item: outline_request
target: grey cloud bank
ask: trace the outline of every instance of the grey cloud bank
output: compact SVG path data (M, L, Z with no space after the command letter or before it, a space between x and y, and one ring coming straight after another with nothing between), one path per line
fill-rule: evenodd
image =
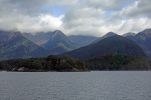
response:
M146 28L151 28L151 14L150 16L151 8L151 1L149 0L63 0L59 1L55 0L0 0L0 29L3 30L15 30L23 32L32 32L32 33L44 31L52 31L57 29L61 30L68 35L73 34L92 35L99 36L111 31L117 32L118 34L122 34L128 32L137 32L142 30ZM61 7L65 9L59 16L54 15L51 11L51 7L58 9L57 8L57 7ZM56 10L56 14L57 12L59 10ZM47 10L49 11L44 11Z

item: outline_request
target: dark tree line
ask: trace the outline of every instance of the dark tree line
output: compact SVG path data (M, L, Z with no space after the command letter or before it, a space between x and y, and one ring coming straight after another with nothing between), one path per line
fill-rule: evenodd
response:
M85 61L84 61L69 57L65 56L49 56L45 58L37 58L23 59L19 59L4 61L0 62L0 70L13 71L61 71L83 71L100 70L150 70L151 68L151 62L149 59L145 58L136 57L132 57L117 55L107 55L109 56L105 56L98 58L93 59Z
M87 70L85 63L79 60L73 58L67 57L51 56L50 56L46 58L37 58L23 59L11 60L0 62L0 70L14 71L18 71L20 69L22 71L49 71L82 71ZM21 69L22 67L22 70Z
M151 62L148 58L140 57L134 57L119 55L107 55L109 56L105 56L98 58L94 58L96 59L89 60L88 65L90 65L90 69L93 70L150 70L151 68Z

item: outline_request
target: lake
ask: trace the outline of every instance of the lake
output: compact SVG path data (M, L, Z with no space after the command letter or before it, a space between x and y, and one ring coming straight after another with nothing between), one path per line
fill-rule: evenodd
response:
M123 71L119 72L114 71L116 72L60 72L48 72L28 73L4 72L0 72L0 100L151 100L151 72L147 72L143 71L137 72L132 71L128 72Z

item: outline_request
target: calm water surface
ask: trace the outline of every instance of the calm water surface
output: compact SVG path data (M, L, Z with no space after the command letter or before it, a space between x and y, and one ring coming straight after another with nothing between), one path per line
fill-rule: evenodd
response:
M0 72L0 100L151 100L151 72L89 72L65 73L67 72L61 73L54 72L38 73L16 73Z

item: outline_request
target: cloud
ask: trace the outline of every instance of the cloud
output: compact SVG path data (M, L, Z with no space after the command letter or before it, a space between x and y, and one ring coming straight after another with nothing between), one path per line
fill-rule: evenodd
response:
M104 12L100 9L88 8L79 8L81 9L76 9L72 10L65 14L65 17L63 19L63 24L64 22L63 27L68 31L66 31L67 33L80 34L84 33L87 34L91 35L92 33L96 34L98 33L97 29L98 31L98 28L102 23L101 17Z
M84 0L87 6L96 8L100 8L106 10L115 10L122 9L120 8L125 6L131 2L133 1L131 0Z
M62 20L63 16L64 15L57 17L55 17L49 14L43 14L45 15L33 16L28 16L22 15L12 18L7 17L6 19L6 17L1 19L0 22L0 29L5 30L12 30L24 32L30 32L34 33L37 32L43 32L52 31L58 29L59 29L62 24L61 18Z
M59 29L62 24L62 21L63 15L57 16L57 17L53 15L50 13L44 13L42 12L43 7L44 7L48 4L54 1L52 0L17 0L0 0L0 29L3 30L15 30L23 32L32 32L32 33L44 31L52 31L56 29Z
M151 19L150 19L146 17L142 17L144 18L140 18L134 19L136 18L130 19L122 20L122 23L119 19L119 22L117 24L111 25L111 23L108 27L109 29L113 29L114 31L115 32L120 34L129 33L127 32L132 32L136 33L141 31L147 28L151 28Z
M59 1L55 0L0 0L0 29L5 30L17 30L23 32L32 32L32 33L44 31L52 31L58 29L62 30L64 32L69 35L71 34L75 34L92 35L99 36L104 34L110 31L116 32L120 34L132 31L133 32L138 32L146 28L149 28L151 24L151 16L150 11L151 13L151 6L150 8L151 1L149 0L63 0ZM53 8L57 15L51 11L52 7Z
M122 17L123 16L126 16L131 18L132 17L151 17L151 13L149 12L151 12L151 8L150 3L151 5L151 0L139 0L135 1L136 2L132 5L130 5L127 7L122 9L120 13Z
M31 17L27 18L23 18L26 19L21 21L23 22L19 23L18 22L17 29L17 30L21 30L23 32L29 32L36 33L34 32L39 32L43 31L41 32L53 31L57 29L59 29L62 24L61 18L62 20L63 16L55 17L49 14L49 15L44 14L46 15L41 15L37 17L33 17L29 18Z

